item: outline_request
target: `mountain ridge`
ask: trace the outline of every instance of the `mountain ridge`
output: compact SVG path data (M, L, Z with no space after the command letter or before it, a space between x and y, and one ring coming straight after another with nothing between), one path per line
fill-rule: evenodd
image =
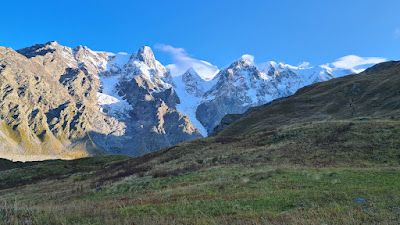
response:
M13 56L27 62L26 71L34 73L43 69L52 79L41 79L40 75L30 79L29 84L38 79L38 85L44 82L68 97L62 101L41 107L43 112L37 115L47 114L40 120L47 133L41 135L52 137L53 145L57 143L57 152L48 151L48 158L57 158L62 153L69 157L79 157L97 154L123 154L135 156L179 143L211 134L224 116L231 113L243 113L250 108L267 103L275 99L292 95L299 88L306 85L344 75L352 71L336 71L327 67L300 68L280 63L269 62L262 67L254 63L254 56L244 55L222 70L211 80L204 80L192 67L180 76L174 76L155 57L151 47L145 46L131 54L94 51L85 46L79 46L72 48L60 45L55 41L16 50ZM18 68L13 68L7 76L7 81L18 74ZM57 91L45 98L50 101L57 100ZM17 154L8 147L4 147L3 154ZM37 145L43 145L45 139L39 134ZM21 147L18 154L30 154ZM20 145L19 140L7 141L15 145ZM31 122L26 129L35 129ZM33 109L28 109L27 113L32 114ZM16 84L15 89L24 89ZM33 95L41 95L32 90ZM72 146L79 149L71 151ZM24 59L15 54L24 55ZM10 135L16 132L14 128ZM7 91L2 94L7 96ZM9 125L13 122L10 118Z

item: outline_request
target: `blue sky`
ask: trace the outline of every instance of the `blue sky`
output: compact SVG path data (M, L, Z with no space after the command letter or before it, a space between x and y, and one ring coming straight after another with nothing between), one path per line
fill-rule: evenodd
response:
M109 0L85 1L27 1L21 1L3 1L0 8L0 45L17 49L39 43L44 43L51 40L57 40L60 44L72 47L79 45L85 45L94 50L103 50L113 52L135 52L141 45L156 46L172 46L179 49L183 55L192 58L206 60L221 68L244 54L254 55L257 63L271 60L297 65L305 61L315 65L333 62L340 57L348 55L356 55L364 57L382 57L396 60L400 60L400 0L337 0L333 1L309 0L249 0L245 1L241 0L163 1L148 0L134 1ZM168 51L160 47L155 49L156 57L164 64L169 64L175 60Z

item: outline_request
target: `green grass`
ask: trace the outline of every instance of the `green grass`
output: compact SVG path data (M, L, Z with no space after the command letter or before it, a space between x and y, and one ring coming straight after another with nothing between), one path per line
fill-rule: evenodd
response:
M24 165L20 163L16 163L15 167L26 167L21 169L17 168L12 169L3 171L0 176L0 188L4 189L28 184L35 183L42 180L61 179L67 177L73 176L78 176L79 173L84 172L88 173L101 170L105 166L116 161L122 161L130 158L131 157L116 155L112 155L110 156L101 156L88 158L84 158L70 161L55 160L55 161L36 162L28 163L28 165Z
M400 209L400 171L396 168L311 168L274 167L264 166L254 168L234 167L213 168L179 176L163 177L154 178L150 176L140 177L128 177L122 181L103 186L98 192L93 187L88 190L69 191L64 188L52 191L47 189L36 197L31 196L30 191L35 192L37 186L29 186L13 193L2 193L2 202L8 202L8 207L2 207L0 214L0 222L11 218L28 219L35 224L105 224L129 224L133 222L140 224L227 224L231 223L248 224L254 223L265 224L270 223L274 224L291 223L305 224L316 223L342 224L381 223L399 223ZM72 176L60 181L61 186L82 185L83 181L77 180ZM353 200L363 198L366 203L358 203ZM61 191L64 197L59 199ZM88 180L94 179L89 175ZM44 181L42 185L49 184Z
M21 168L31 166L38 164L46 163L50 161L31 162L15 162L5 159L0 159L0 171L8 170L16 168Z

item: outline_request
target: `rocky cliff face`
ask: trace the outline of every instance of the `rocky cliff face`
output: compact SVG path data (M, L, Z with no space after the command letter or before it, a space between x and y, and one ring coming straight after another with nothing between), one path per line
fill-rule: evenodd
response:
M40 45L24 50L25 56L9 48L0 47L0 89L1 107L0 120L1 126L0 130L2 138L0 150L2 155L12 158L35 159L35 155L41 158L72 158L86 156L90 154L97 154L100 150L94 147L87 135L87 131L92 130L105 133L109 133L118 128L118 122L99 113L98 106L89 103L96 100L96 87L100 82L92 82L92 77L81 70L72 67L66 59L60 56L60 53L50 45ZM111 127L113 123L117 124Z
M183 141L193 139L201 136L200 132L192 125L188 117L176 110L176 106L180 103L180 99L177 95L172 86L167 82L171 79L169 74L166 70L155 58L153 53L149 47L143 47L136 53L132 54L128 62L122 68L120 72L113 75L118 81L114 86L114 93L106 93L118 97L132 108L115 116L119 121L123 121L126 126L124 135L119 137L107 136L97 134L93 135L93 140L100 146L114 153L134 155L142 154L151 151L172 145ZM103 83L107 83L110 78L109 72L106 71L99 76Z
M187 116L177 111L176 106L180 101L172 86L162 80L168 78L168 74L164 67L156 60L150 48L144 47L130 57L126 64L122 65L118 56L103 52L95 52L85 47L69 48L54 42L50 42L15 51L9 48L0 47L0 96L1 100L0 133L1 140L0 153L2 157L21 160L28 160L58 158L74 158L97 154L115 153L137 155L201 136L199 132L190 122Z

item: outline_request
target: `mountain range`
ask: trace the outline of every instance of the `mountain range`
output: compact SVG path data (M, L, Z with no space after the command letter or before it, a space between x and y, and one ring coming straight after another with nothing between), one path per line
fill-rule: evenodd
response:
M243 113L251 107L262 105L276 99L293 95L298 89L311 84L358 72L351 69L339 69L325 65L313 67L298 67L272 61L257 65L251 55L244 55L221 70L211 79L204 79L192 67L180 76L172 76L169 70L156 59L151 48L146 46L131 54L94 51L86 47L79 46L75 48L63 46L54 41L43 44L39 44L15 51L10 48L0 47L0 93L1 103L0 122L0 157L18 160L38 160L58 158L69 159L101 154L121 154L136 156L185 141L212 134L225 115Z
M224 117L218 130L207 137L184 142L136 157L117 155L102 155L73 160L52 160L25 163L0 160L0 196L5 202L0 211L0 218L6 223L47 224L265 224L399 224L400 149L400 61L390 61L373 66L363 72L309 85L300 89L293 95L275 100L263 105L249 108L244 114L229 114Z

